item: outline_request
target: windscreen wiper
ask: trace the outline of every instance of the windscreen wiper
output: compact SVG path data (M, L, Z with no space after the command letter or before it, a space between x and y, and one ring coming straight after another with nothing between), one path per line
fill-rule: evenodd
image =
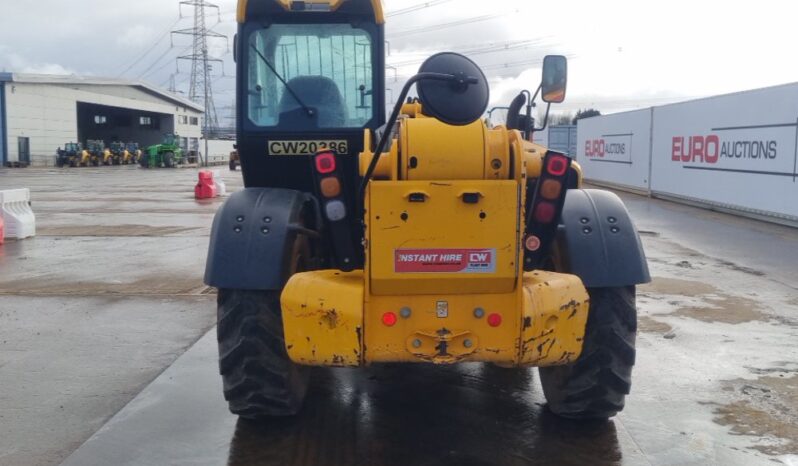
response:
M291 87L285 79L280 75L272 64L254 44L250 44L252 48L279 80L283 83L285 87L288 91L294 98L299 104L309 117L313 117L315 114L315 110L306 105L299 97L295 91Z

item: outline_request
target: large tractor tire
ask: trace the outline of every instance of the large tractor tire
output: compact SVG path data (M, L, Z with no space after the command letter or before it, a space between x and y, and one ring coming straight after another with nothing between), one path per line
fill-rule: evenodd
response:
M163 159L164 167L167 168L175 168L176 166L174 153L170 152L168 152L163 155Z
M63 168L65 164L64 159L60 157L57 157L56 162L56 166L59 168Z
M295 415L301 408L307 389L310 368L295 364L290 360L285 347L280 299L280 291L261 291L220 289L218 297L218 320L217 333L219 348L220 370L223 380L223 391L231 412L248 419ZM309 251L306 239L298 238L292 248L290 273L304 270Z
M139 161L141 168L149 168L149 163L150 159L149 155L143 155Z
M611 288L589 288L590 306L582 353L574 363L565 366L543 367L539 369L541 383L550 410L561 417L577 419L607 419L615 415L623 409L626 395L630 393L632 369L635 361L635 342L637 327L637 314L635 304L635 286Z
M229 170L232 171L237 171L237 165L235 161L234 160L230 160L229 165Z

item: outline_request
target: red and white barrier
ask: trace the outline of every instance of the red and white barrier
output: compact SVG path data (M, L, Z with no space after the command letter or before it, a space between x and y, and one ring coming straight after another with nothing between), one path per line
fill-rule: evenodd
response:
M0 192L0 212L4 225L4 237L9 238L22 239L35 236L36 232L35 223L35 216L30 206L30 191L26 187L25 189L5 190Z
M204 199L211 199L217 196L217 191L213 172L209 170L201 170L198 174L198 182L195 188L195 198L199 200Z
M226 186L222 178L220 170L214 170L213 173L215 186L217 191L216 195L220 197L226 196L227 193Z

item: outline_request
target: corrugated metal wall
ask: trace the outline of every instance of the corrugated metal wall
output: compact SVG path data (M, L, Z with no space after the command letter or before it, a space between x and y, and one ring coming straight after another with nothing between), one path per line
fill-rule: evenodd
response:
M575 157L577 149L577 126L563 125L561 126L551 126L548 131L548 148L555 151L567 154L571 157Z

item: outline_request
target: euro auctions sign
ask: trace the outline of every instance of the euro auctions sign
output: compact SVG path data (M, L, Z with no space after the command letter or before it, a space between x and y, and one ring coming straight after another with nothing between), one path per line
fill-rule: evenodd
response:
M496 273L496 249L396 249L394 267L396 273Z
M586 139L584 146L584 155L588 160L601 161L632 164L632 142L633 134L629 133L627 134L607 134L595 139Z
M683 169L734 172L774 176L785 176L792 177L796 175L795 159L796 139L796 123L785 123L781 124L771 124L712 128L704 134L674 135L670 141L670 150L671 162L682 165Z

